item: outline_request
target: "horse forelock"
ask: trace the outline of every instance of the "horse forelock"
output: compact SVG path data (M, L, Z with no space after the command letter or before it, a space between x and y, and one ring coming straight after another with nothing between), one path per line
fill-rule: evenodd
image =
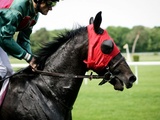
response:
M36 62L35 60L36 64L40 65L38 67L38 69L40 69L42 70L44 68L45 64L46 61L48 57L49 57L58 50L59 47L60 49L60 45L61 46L69 40L74 38L77 35L81 34L82 31L86 30L86 27L79 27L79 28L72 30L68 31L70 30L66 30L64 31L66 32L57 34L57 36L53 38L53 40L47 43L42 44L41 48L37 51L36 56Z

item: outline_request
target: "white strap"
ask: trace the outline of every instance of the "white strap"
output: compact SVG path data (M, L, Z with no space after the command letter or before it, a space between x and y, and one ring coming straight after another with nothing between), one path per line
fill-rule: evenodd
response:
M9 83L9 79L10 78L6 79L3 83L0 93L0 107L2 103L6 93L7 87Z

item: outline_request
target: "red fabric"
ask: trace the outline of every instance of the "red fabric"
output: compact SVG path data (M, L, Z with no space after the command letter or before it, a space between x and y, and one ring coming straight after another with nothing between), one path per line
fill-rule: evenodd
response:
M88 29L89 46L88 51L88 56L87 60L83 61L87 64L88 69L91 69L95 71L99 71L105 68L113 57L114 57L120 52L118 48L114 42L112 38L111 38L106 30L104 30L103 34L97 34L94 32L93 23L92 25L88 25L87 29ZM112 52L110 54L106 54L102 53L101 49L101 45L104 40L112 40L114 44L114 48Z
M21 22L20 23L18 27L17 26L17 31L22 30L29 27L33 26L37 23L36 22L35 20L32 20L30 16L25 16ZM0 0L0 9L5 8L9 8L11 5L13 1L14 0Z
M13 1L14 0L0 0L0 9L5 8L9 8Z
M28 28L35 25L36 23L36 21L31 19L31 17L29 16L25 16L21 22L20 23L18 27L17 26L17 31L22 30L26 28Z

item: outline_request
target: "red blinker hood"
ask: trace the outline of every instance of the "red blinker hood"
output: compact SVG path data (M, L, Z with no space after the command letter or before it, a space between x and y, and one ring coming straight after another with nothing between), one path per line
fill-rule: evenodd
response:
M89 47L88 50L88 56L87 60L85 60L83 61L87 64L87 68L90 69L91 69L98 72L99 71L103 69L107 66L111 59L115 57L120 51L114 42L112 38L111 38L106 30L104 30L103 34L96 34L94 30L93 24L87 26L88 32ZM102 53L101 49L101 45L104 40L112 40L112 41L114 45L113 51L110 54L106 54Z

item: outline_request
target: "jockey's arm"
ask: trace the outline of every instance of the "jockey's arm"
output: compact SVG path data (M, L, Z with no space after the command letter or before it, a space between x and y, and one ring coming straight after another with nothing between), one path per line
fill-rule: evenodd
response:
M14 11L7 9L0 13L3 14L3 12L5 12L5 16L1 17L0 20L1 21L0 26L1 27L0 34L0 46L9 54L19 59L25 59L28 63L32 58L32 56L30 52L31 52L30 47L29 40L27 39L31 33L31 31L28 31L30 32L24 34L24 32L20 33L19 37L22 38L23 34L25 36L23 40L21 41L24 41L20 44L19 44L13 39L13 35L14 35L19 24L22 19L21 13L20 15L19 12ZM27 43L27 48L25 49L23 48L25 43Z
M17 43L24 49L29 53L32 54L30 43L30 35L32 32L32 28L27 28L29 29L26 29L22 31L19 32L17 39Z

